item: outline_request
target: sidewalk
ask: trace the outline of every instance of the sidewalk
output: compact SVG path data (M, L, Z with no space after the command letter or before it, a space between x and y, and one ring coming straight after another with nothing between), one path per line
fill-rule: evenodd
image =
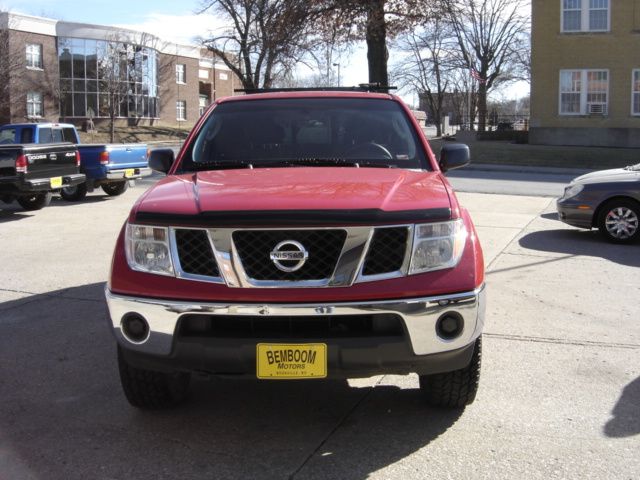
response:
M513 167L520 171L525 171L532 167L550 169L550 172L561 173L571 173L622 167L640 163L640 149L592 147L516 144L505 141L478 141L465 131L455 139L470 146L472 164L479 165L493 165L502 167ZM444 144L449 142L439 138L432 138L428 140L437 157ZM475 167L487 169L492 167Z

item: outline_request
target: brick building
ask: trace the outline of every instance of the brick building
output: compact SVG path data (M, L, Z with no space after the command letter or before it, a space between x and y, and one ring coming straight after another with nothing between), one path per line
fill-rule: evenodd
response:
M640 0L532 0L532 71L530 143L542 144L629 147L640 147Z
M208 51L199 47L167 42L146 33L106 26L83 24L2 12L0 18L0 123L49 120L70 122L80 125L89 117L97 124L108 120L113 109L120 125L134 124L192 127L209 103L219 97L233 95L233 90L241 85L237 77Z

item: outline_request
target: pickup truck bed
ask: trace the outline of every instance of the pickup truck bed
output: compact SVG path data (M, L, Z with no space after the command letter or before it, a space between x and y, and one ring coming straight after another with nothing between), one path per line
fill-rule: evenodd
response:
M17 200L26 210L37 210L49 204L51 193L65 187L71 187L83 183L86 179L85 175L79 172L79 155L75 146L69 143L57 144L37 145L33 144L0 146L0 199L6 202Z
M83 199L87 192L91 192L96 188L100 187L109 195L119 195L125 192L130 181L151 174L151 170L148 166L147 153L147 146L143 144L86 144L77 146L81 159L80 171L86 175L86 184L62 188L61 195L64 199L70 201L77 201Z

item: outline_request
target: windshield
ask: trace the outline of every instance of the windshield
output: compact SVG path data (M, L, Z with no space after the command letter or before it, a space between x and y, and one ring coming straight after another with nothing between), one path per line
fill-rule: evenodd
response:
M228 168L251 168L293 166L328 166L429 169L423 148L404 110L393 100L364 98L295 98L255 100L223 103L216 107L199 132L182 165L182 171Z

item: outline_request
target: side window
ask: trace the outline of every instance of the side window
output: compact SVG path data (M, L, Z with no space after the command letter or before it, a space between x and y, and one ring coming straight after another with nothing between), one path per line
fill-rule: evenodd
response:
M38 143L42 144L53 143L52 136L52 129L50 128L43 128L39 130L39 141Z
M27 144L29 143L33 143L34 139L34 129L32 128L23 128L21 132L21 134L20 143Z
M72 128L66 127L68 128L63 128L63 141L66 142L75 143L79 143L76 134L75 130Z
M1 131L0 132L0 144L10 144L14 143L16 131L12 128L8 128Z

